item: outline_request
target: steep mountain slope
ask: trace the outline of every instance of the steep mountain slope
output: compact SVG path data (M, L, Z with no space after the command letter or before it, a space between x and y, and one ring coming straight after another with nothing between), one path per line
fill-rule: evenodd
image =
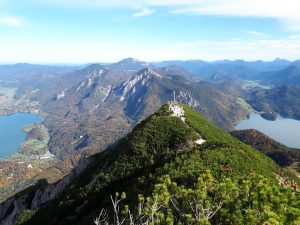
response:
M80 158L105 149L108 145L112 144L132 129L132 125L124 115L121 107L116 100L115 106L110 106L109 103L103 103L105 96L109 94L109 90L114 85L126 81L133 72L128 71L125 64L121 69L111 69L108 67L97 64L93 64L81 69L77 68L77 70L66 73L63 72L59 73L59 67L57 73L48 73L44 66L36 66L35 71L27 70L28 74L24 71L16 77L14 73L6 80L0 80L0 98L2 104L0 108L1 113L27 112L38 113L43 119L43 124L48 132L50 137L49 143L46 143L46 148L36 154L34 147L30 148L33 151L22 151L22 160L19 155L0 161L1 202L21 190L36 183L38 179L46 178L50 182L54 182L68 174L73 167L77 165ZM39 155L42 156L48 150L53 154L50 160L39 160ZM28 164L36 165L31 171L27 166L20 167L20 161L21 163L28 158ZM18 71L32 66L28 65L19 67ZM5 96L6 92L11 95L11 99ZM13 173L13 178L7 177ZM5 85L3 89L1 85ZM33 156L31 152L35 152Z
M131 75L145 66L145 63L134 59L126 59L117 63L103 66L99 64L94 64L82 69L71 72L62 76L57 82L50 84L48 89L45 89L33 95L32 98L42 103L44 110L52 116L47 117L45 122L50 129L50 148L58 157L62 157L66 154L77 154L76 151L79 150L87 154L92 154L96 144L101 144L103 148L111 144L126 133L131 129L131 125L123 112L123 107L119 100L115 98L113 92L115 87L128 80ZM61 126L62 122L68 126ZM57 133L64 134L63 137ZM104 129L97 129L100 127Z
M127 203L133 207L137 204L138 194L149 195L163 176L167 175L179 184L188 186L197 182L198 175L205 171L210 170L215 179L222 181L225 177L237 181L254 173L265 176L274 186L276 182L275 174L280 174L280 168L270 159L263 154L240 142L224 131L212 124L206 119L191 108L184 106L185 123L181 118L172 115L168 105L164 105L159 111L136 126L131 133L113 148L93 156L90 163L83 172L64 189L55 199L44 205L37 212L32 201L43 190L48 190L45 187L24 196L25 202L18 206L32 210L23 212L19 218L20 224L91 224L102 208L109 205L109 196L117 192L126 191L127 195ZM199 145L194 142L201 137L205 140L204 144ZM0 215L5 217L10 211L3 211L3 205ZM222 215L219 215L218 219L222 219ZM46 199L47 193L43 193ZM49 194L53 193L49 190Z
M193 107L204 114L212 121L223 128L232 129L233 124L244 117L248 113L243 108L236 104L236 96L238 91L228 90L225 85L219 86L204 82L191 82L181 76L186 73L178 68L166 68L156 69L147 67L136 72L129 76L128 72L135 68L139 68L147 64L131 59L127 59L108 67L99 65L92 65L82 70L66 75L54 89L56 92L52 94L46 93L44 94L38 93L32 98L42 102L45 111L51 115L45 122L50 129L50 136L54 136L50 141L50 145L54 152L59 156L62 148L66 152L71 152L75 149L80 149L88 154L92 153L98 143L103 143L103 148L129 131L131 126L153 113L163 104L172 99L174 90L178 100ZM109 128L110 135L106 130L103 134L96 129L94 129L98 127ZM61 122L69 125L64 127L60 126ZM55 134L64 133L64 138ZM128 64L128 69L124 68Z
M251 129L249 130L243 130L235 131L231 132L232 135L241 141L245 143L262 152L271 158L276 162L282 167L293 168L300 174L300 150L291 148L279 143L260 132L256 130Z
M281 70L274 72L270 72L262 74L262 79L267 83L269 83L279 85L300 85L300 67L296 65L291 65Z
M295 118L296 119L300 119L300 88L297 86L281 86L277 87L267 90L259 90L254 92L249 96L247 97L247 101L255 110L264 112L272 114L276 113L281 115L285 117Z
M145 68L132 76L129 80L115 88L115 94L120 97L120 101L125 104L124 110L126 115L130 118L137 121L146 117L157 110L161 105L173 98L174 90L175 92L175 98L181 102L194 108L205 115L213 122L221 127L228 129L232 129L232 124L245 116L247 112L243 108L236 104L236 98L238 90L228 84L223 83L219 86L208 82L192 82L177 74L178 70L169 70L165 68L159 69L155 69Z
M240 91L229 83L213 84L206 82L192 82L185 78L190 74L178 66L156 68L146 63L133 59L126 59L117 63L105 65L95 64L63 74L44 74L37 79L29 78L25 81L20 83L14 83L10 80L11 85L17 85L12 87L15 92L14 103L18 100L25 100L31 103L26 105L26 109L40 114L43 118L43 123L48 131L50 139L47 145L50 152L55 155L55 164L50 165L45 174L50 178L53 171L60 176L64 176L76 165L81 157L91 155L103 150L114 143L129 132L135 124L158 110L160 106L173 98L173 92L175 91L176 99L193 107L206 116L217 125L227 129L233 129L233 124L244 118L248 112L236 103L236 97ZM1 199L5 199L14 193L37 181L29 179L24 186L20 185L14 192L10 191L12 187L8 185L4 191ZM8 169L6 174L19 174L18 161L1 164ZM0 179L6 181L7 175L3 175ZM13 105L12 109L18 110L20 108ZM13 178L16 182L18 177Z
M244 109L236 104L237 91L226 90L221 86L213 85L203 82L195 83L182 78L189 76L188 72L178 67L155 68L149 64L132 58L128 58L116 63L107 65L95 64L57 76L44 77L24 83L17 89L16 96L22 98L25 94L33 102L39 103L45 122L50 134L49 150L61 159L66 155L74 155L74 159L83 153L92 154L96 144L101 143L104 148L128 132L135 123L155 112L161 105L173 98L173 93L175 89L177 99L195 108L206 115L213 122L226 129L233 129L232 125L244 117L247 113ZM109 132L101 133L96 127L108 128ZM142 85L146 82L147 86Z

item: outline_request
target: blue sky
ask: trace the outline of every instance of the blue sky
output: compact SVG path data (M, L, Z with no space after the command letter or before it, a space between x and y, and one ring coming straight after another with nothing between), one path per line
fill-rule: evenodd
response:
M106 62L117 61L123 58L132 57L148 61L179 59L201 59L210 61L224 59L271 60L277 57L293 60L300 58L300 15L298 11L300 4L295 0L253 0L249 1L239 0L117 0L9 0L0 0L0 62L5 63L25 62L38 63L69 63Z

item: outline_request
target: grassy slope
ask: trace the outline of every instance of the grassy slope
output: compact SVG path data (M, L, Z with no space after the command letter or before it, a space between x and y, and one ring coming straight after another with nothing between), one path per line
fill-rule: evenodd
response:
M106 151L95 156L92 164L56 199L37 212L27 224L93 224L93 219L98 213L101 208L106 206L109 201L108 196L118 191L124 191L128 194L129 204L135 204L138 193L150 194L154 185L162 175L167 174L179 183L192 183L204 169L210 169L217 178L224 176L236 179L255 173L263 175L275 182L274 173L279 171L279 167L270 159L263 154L242 143L211 123L198 113L184 105L187 124L183 123L180 119L168 116L166 104L158 112L141 123L123 140L112 150ZM201 134L207 141L203 146L193 146L187 144L196 139L195 131ZM178 151L182 146L186 146L183 151Z
M225 165L233 167L234 171L233 176L241 175L242 176L249 173L254 172L261 174L269 178L273 179L273 175L274 171L278 169L278 166L271 160L266 157L261 153L246 145L234 138L228 133L219 128L212 124L205 118L192 109L185 107L185 114L187 118L187 123L194 129L202 134L207 141L207 143L199 148L202 152L203 156L203 161L209 168L210 166L213 171L214 167L218 173L219 165Z

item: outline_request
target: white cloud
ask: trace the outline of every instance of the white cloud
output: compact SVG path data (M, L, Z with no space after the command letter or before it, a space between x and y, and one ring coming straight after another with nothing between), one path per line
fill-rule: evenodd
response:
M171 6L175 8L171 11L174 13L194 13L198 14L219 15L249 16L261 17L280 18L300 18L300 14L298 12L300 5L298 0L253 0L249 1L241 0L197 0L199 1L191 0L162 0L158 2L163 6Z
M0 44L0 52L6 52L5 55L0 56L0 61L10 61L19 62L23 61L40 62L41 58L44 62L80 62L103 61L115 61L130 56L150 61L157 60L202 58L206 60L231 59L240 59L255 60L259 59L270 60L276 57L291 59L297 59L300 55L300 36L292 36L279 39L270 39L270 36L259 31L251 30L247 30L243 33L250 35L245 39L236 39L219 41L211 40L198 40L193 42L181 43L174 42L170 39L170 43L151 43L151 46L146 44L129 43L121 40L115 43L100 42L80 43L74 41L68 44L60 45L57 43L48 43L45 39L43 43L14 41ZM244 16L273 18L280 20L285 28L296 31L300 31L300 13L298 13L300 6L299 0L253 0L249 1L243 0L132 0L112 0L108 1L96 0L19 0L27 3L50 4L61 7L112 7L132 9L138 11L133 15L136 17L146 16L155 13L155 9L158 7L172 13L177 13L209 15ZM17 17L0 15L0 25L13 26L20 26L24 24L24 19ZM5 1L0 0L0 5Z
M277 57L284 58L292 60L298 59L300 55L300 40L299 36L295 35L279 39L244 39L246 40L239 39L219 41L203 40L193 41L195 42L179 43L177 45L177 51L181 50L186 53L191 53L191 58L202 58L208 60L235 59L256 60L260 59L265 60L271 60Z
M289 19L285 19L281 20L282 23L285 28L290 31L300 31L300 19L293 19L287 18Z
M26 0L26 2L34 2L52 4L67 5L71 6L82 5L86 6L111 7L144 8L156 6L167 7L172 13L193 13L215 15L249 16L277 18L300 18L299 7L300 9L300 2L297 0L253 0L249 1L245 0L141 0L112 0L108 1L98 0L76 0L78 1L70 0Z
M299 0L250 0L252 1L244 0L110 0L108 1L98 0L26 0L19 0L26 3L51 4L60 7L92 7L107 8L111 7L120 8L128 8L137 10L140 9L145 9L145 14L150 13L146 11L149 8L162 7L170 13L177 14L190 14L209 15L240 16L270 18L277 19L283 22L285 28L293 30L300 30L299 26L300 22L300 14L299 12L300 4Z
M285 28L291 30L300 31L300 13L298 12L300 7L300 2L297 0L253 0L249 1L243 0L161 0L160 3L163 6L167 6L170 13L177 14L188 14L211 15L234 16L245 17L249 17L272 18L281 21Z
M140 11L133 14L134 17L142 17L149 16L155 13L156 11L153 9L145 8Z
M265 33L258 31L251 30L247 30L243 32L245 33L252 36L257 37L265 37L269 36Z
M13 27L18 27L23 25L25 21L22 18L14 16L4 15L0 15L0 25L8 26Z
M111 61L117 61L123 58L132 57L148 61L152 61L176 59L193 59L216 60L226 59L263 60L272 60L277 57L283 58L291 60L299 59L300 53L300 36L295 35L279 39L268 39L264 38L258 39L250 39L244 40L238 39L218 41L206 40L198 40L190 42L153 43L150 47L142 43L132 43L119 41L115 42L102 41L78 42L74 40L70 40L67 44L59 44L53 40L48 42L44 40L36 41L29 40L16 42L12 40L3 41L0 47L0 52L6 52L0 56L0 62L34 62L43 63L50 62L82 63L102 61L106 62Z
M79 8L86 7L91 7L96 8L94 7L105 8L132 8L136 9L147 8L148 3L147 2L149 1L133 0L110 0L106 1L102 0L21 0L26 3L30 2L33 3L42 4L53 5L61 7L72 7L70 8L77 7L81 7Z

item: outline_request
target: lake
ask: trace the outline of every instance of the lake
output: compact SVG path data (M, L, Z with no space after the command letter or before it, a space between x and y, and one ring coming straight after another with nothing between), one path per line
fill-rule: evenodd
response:
M16 113L16 114L5 116L0 116L0 158L3 158L10 155L18 150L18 148L22 142L26 139L26 133L24 133L21 129L25 126L34 123L40 123L42 122L42 118L36 115L31 114L27 113Z
M234 127L238 130L249 129L256 129L262 132L268 136L285 145L296 148L300 148L300 121L279 116L277 118L275 121L270 121L265 119L258 114L251 114L249 118L242 121Z

